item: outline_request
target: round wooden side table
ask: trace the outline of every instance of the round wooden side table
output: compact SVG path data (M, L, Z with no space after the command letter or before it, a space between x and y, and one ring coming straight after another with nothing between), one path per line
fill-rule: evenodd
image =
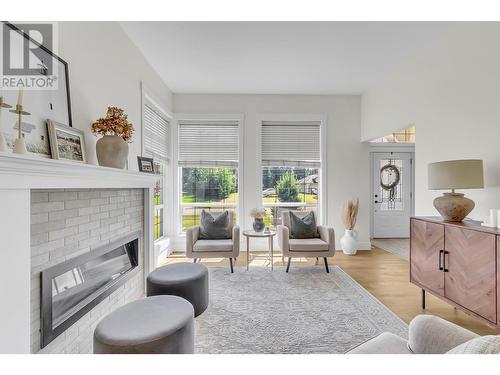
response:
M271 270L273 270L273 239L277 232L272 230L268 232L263 231L261 232L257 232L253 230L246 230L242 232L244 233L243 234L246 238L246 245L247 253L246 257L247 261L247 272L249 269L249 250L250 238L268 238L269 240L269 251L271 266Z

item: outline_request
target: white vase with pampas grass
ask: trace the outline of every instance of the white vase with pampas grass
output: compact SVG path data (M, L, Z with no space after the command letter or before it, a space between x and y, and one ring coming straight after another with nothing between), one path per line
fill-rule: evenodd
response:
M349 255L356 255L359 246L358 237L358 233L354 228L356 223L358 212L359 204L359 200L357 199L355 200L348 200L344 206L342 212L342 220L345 228L345 232L343 236L340 240L341 247L344 254Z

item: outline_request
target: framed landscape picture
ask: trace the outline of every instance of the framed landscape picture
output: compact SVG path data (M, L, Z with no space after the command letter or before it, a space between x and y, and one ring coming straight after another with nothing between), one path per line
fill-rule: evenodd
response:
M51 120L47 120L47 126L50 143L50 148L53 159L57 159L68 160L82 163L86 163L86 157L84 133L80 130L61 124L55 122Z

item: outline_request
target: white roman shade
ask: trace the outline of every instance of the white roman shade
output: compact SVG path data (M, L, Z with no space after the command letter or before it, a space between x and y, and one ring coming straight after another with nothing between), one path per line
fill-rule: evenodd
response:
M144 107L144 142L145 154L158 161L168 162L169 160L168 152L169 140L169 122L150 106L146 104Z
M179 134L178 138L179 144L179 156L178 160L179 166L200 167L215 167L219 166L234 167L238 167L239 153L239 134L238 121L231 120L211 121L188 121L182 120L178 122L179 130Z
M261 141L262 149L262 166L283 166L298 167L319 168L321 165L321 152L320 145L321 129L319 121L262 121Z

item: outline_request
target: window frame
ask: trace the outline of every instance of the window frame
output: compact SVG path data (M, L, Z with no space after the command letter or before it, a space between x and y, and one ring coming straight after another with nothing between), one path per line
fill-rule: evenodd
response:
M173 185L174 189L173 198L173 204L174 206L173 215L175 223L173 223L177 239L185 237L185 233L182 229L182 204L180 195L182 191L182 180L178 157L179 155L178 143L179 127L179 122L186 121L236 121L238 124L238 165L237 169L238 183L238 203L235 205L236 209L237 225L244 227L245 223L245 219L243 215L244 201L244 173L243 169L244 165L244 114L202 114L176 113L174 115L172 131L173 135L172 140L174 147L172 155ZM192 204L192 206L207 206L207 203ZM216 202L209 205L212 206L217 206Z
M328 168L327 167L327 119L326 115L320 114L301 114L279 113L269 114L271 113L258 113L256 116L256 169L258 178L256 195L258 198L258 208L264 208L262 197L263 180L262 145L262 127L264 122L269 121L316 121L320 123L320 168L318 168L318 173L320 180L319 190L318 215L318 220L320 224L329 225L328 214L328 197L326 185L328 176L327 175Z
M181 203L182 181L182 172L181 168L185 168L185 166L177 166L178 184L177 183L178 190L179 208L179 212L176 218L178 222L178 227L177 231L180 236L185 235L185 232L183 232L183 208L186 207L204 208L206 207L215 208L219 207L228 209L229 208L234 208L236 213L236 224L239 224L239 217L241 196L240 191L240 184L239 179L240 171L239 164L237 168L238 182L238 203L208 202ZM227 168L231 169L231 167L222 167L212 167L215 168ZM213 168L211 167L198 167L201 168Z
M167 249L172 230L171 215L172 209L171 204L167 203L171 201L172 188L167 183L168 180L172 180L172 132L173 116L166 106L162 105L162 101L158 99L152 91L141 81L141 155L145 155L146 152L145 147L145 106L147 105L155 110L161 117L168 122L169 129L168 130L169 137L167 146L168 160L164 167L165 169L163 177L163 207L163 235L157 239L153 241L155 248L159 247L158 251L154 252L161 252ZM155 224L153 220L152 226L153 230L152 234L154 239L154 228ZM152 214L154 215L155 206L153 201L153 210Z

